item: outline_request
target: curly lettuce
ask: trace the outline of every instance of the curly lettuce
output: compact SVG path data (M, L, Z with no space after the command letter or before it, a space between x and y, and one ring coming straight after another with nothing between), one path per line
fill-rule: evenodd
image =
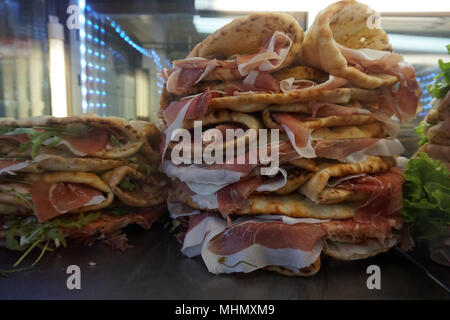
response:
M440 58L438 62L440 68L442 72L434 77L434 82L428 86L427 90L431 93L434 98L440 98L444 97L450 88L450 62L445 62ZM446 46L449 54L450 54L450 44Z
M418 135L419 139L418 146L419 144L419 148L428 142L427 134L427 131L428 125L425 120L422 120L417 127L414 128L415 133Z
M417 158L413 158L408 162L404 174L406 181L403 187L403 206L402 213L404 221L408 224L413 237L418 241L435 241L447 233L448 228L450 224L450 174L446 166L443 162L430 158L426 153L419 153Z
M81 213L75 218L64 218L66 217L57 218L41 223L34 216L30 217L6 216L4 219L4 225L6 229L5 246L10 250L23 252L22 256L15 263L12 270L0 270L0 275L6 276L11 273L32 268L38 263L46 252L53 251L50 245L53 241L55 247L63 246L66 247L66 242L65 237L62 232L62 229L79 229L100 217L100 213L94 212L86 214ZM29 268L16 269L35 247L41 250L40 254Z

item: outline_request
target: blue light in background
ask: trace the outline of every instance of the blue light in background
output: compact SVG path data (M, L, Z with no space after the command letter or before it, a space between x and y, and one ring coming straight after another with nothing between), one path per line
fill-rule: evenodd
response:
M106 86L107 80L103 78L105 75L96 76L95 70L106 72L106 65L104 65L106 58L106 52L104 52L106 44L105 39L102 35L106 33L105 27L101 24L106 22L111 28L112 32L116 34L121 38L131 47L143 55L150 58L158 70L161 71L163 61L164 65L171 66L167 58L163 56L162 59L154 49L146 49L135 42L118 23L106 15L99 15L88 5L86 5L86 0L79 0L78 2L80 9L80 21L82 25L79 32L80 38L80 62L82 69L80 76L81 80L82 106L84 112L89 108L98 107L107 108L105 101L107 94ZM157 82L158 88L158 93L161 94L161 89L163 86L163 79ZM94 96L95 101L87 103L87 94ZM85 10L90 14L89 19L86 19ZM83 27L86 23L90 28ZM85 43L86 38L90 43ZM93 76L87 76L90 72ZM100 59L93 59L95 57Z

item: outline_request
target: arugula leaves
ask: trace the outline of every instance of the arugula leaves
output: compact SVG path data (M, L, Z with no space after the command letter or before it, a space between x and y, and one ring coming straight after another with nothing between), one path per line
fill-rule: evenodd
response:
M119 184L119 187L125 191L134 192L138 191L140 189L140 185L136 182L125 176L121 181Z
M403 187L403 193L404 195L402 213L404 221L408 223L413 236L419 241L428 241L432 242L446 234L450 223L450 173L446 166L443 162L430 158L426 153L419 153L417 158L411 159L408 163L404 174L406 181Z
M428 142L427 135L427 130L429 125L427 124L425 120L422 120L418 126L414 128L415 133L419 136L419 143L418 141L419 148Z
M17 128L6 126L0 126L0 134L6 134L10 132L15 130Z
M41 249L41 253L31 266L34 267L41 259L46 251L54 251L48 246L53 242L56 248L62 245L67 246L66 240L62 232L62 228L71 229L78 229L86 225L90 222L98 219L101 216L99 212L85 214L81 213L76 219L68 218L55 218L51 220L40 223L35 216L23 218L15 216L8 216L5 218L4 225L6 229L6 248L17 251L24 252L20 258L16 262L13 266L15 269L29 254L36 247ZM8 270L2 270L0 274L8 274Z
M153 166L142 159L137 157L133 157L128 159L130 163L136 164L139 170L146 174L147 175L151 175L151 174L153 170Z
M18 151L21 152L25 152L31 145L31 156L33 160L39 153L40 148L43 143L49 140L52 141L46 146L50 148L56 146L62 140L61 135L74 135L75 133L62 127L35 126L31 128L17 128L4 126L0 126L0 134L19 135L23 134L27 134L30 138L29 142L23 143L20 145Z
M14 196L18 201L22 201L26 204L28 208L32 208L31 197L32 197L31 193L22 193L17 191L13 189L5 191L9 194L14 195Z
M121 144L118 138L113 134L110 135L110 140L112 141L115 146L120 147L121 147Z
M434 83L430 84L427 89L432 95L433 97L437 98L441 98L446 95L450 88L450 62L445 62L440 58L438 62L440 68L442 72L434 77ZM449 54L450 54L450 44L446 46Z

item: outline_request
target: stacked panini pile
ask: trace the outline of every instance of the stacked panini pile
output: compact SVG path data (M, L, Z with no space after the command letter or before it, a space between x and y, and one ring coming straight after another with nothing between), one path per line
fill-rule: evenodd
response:
M321 252L334 257L348 260L365 258L387 250L398 243L402 222L399 212L402 205L402 173L396 166L396 157L405 150L396 138L400 121L413 119L419 106L420 93L413 68L392 51L384 30L367 28L371 9L355 1L344 1L333 4L319 13L311 28L304 34L298 22L291 16L277 13L255 14L237 19L217 31L196 46L185 60L174 61L173 68L165 71L166 87L161 99L161 114L165 122L162 169L173 181L168 203L170 213L182 226L179 238L183 243L182 252L189 257L201 255L209 271L215 273L248 272L263 268L291 275L311 275L319 271ZM261 157L256 165L249 162L250 153L235 153L231 162L225 162L229 146L244 144L251 150L253 135L227 135L240 129L257 132L258 150L268 152L275 142L279 148L279 166L263 174L268 165ZM215 160L223 150L223 163L203 161L196 152L195 131L197 127L195 120L202 121L204 150L215 148ZM279 129L278 135L271 131L269 140L263 140L261 129ZM194 140L181 132L180 128L194 131Z
M55 245L66 244L66 238L89 243L100 240L124 250L127 246L126 234L121 234L121 229L130 224L136 223L147 230L165 211L167 194L164 187L167 181L164 175L157 173L160 157L158 150L161 137L158 129L150 123L138 121L128 121L114 117L105 118L92 115L85 115L62 118L43 116L18 120L0 119L0 237L6 240L2 243L12 250L28 251L37 246L41 248Z
M417 151L427 153L432 158L440 160L446 164L450 170L450 90L444 97L433 100L433 107L429 112L425 120L426 140L427 142Z

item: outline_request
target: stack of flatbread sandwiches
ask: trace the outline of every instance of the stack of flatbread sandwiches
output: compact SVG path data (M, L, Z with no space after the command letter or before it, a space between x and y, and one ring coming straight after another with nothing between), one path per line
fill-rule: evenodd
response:
M450 170L450 90L444 97L433 101L433 106L430 110L425 120L426 124L426 134L427 142L417 151L427 153L432 158L440 160L446 164Z
M319 13L306 34L292 15L277 13L254 14L236 19L215 32L194 47L186 59L174 61L172 69L163 71L166 83L161 99L160 114L164 121L162 170L173 180L168 201L169 212L179 226L178 238L182 244L182 252L189 257L200 255L211 273L250 272L261 268L289 275L313 276L320 268L321 254L347 260L362 259L388 250L399 242L403 223L399 211L402 205L402 173L395 160L404 150L396 136L400 123L414 118L419 106L420 91L413 68L399 55L392 52L387 35L382 29L369 28L370 8L355 1L343 1L331 5ZM255 136L249 132L256 133L257 162L251 162ZM278 166L271 166L267 159L278 155Z
M48 248L65 244L67 239L88 244L101 241L123 250L128 247L126 235L120 232L127 225L136 223L147 230L166 210L166 177L158 172L160 157L158 153L161 136L160 131L150 123L139 121L129 121L114 117L99 117L94 114L61 118L42 116L18 120L0 118L0 237L3 245L12 250L28 251L35 247Z

